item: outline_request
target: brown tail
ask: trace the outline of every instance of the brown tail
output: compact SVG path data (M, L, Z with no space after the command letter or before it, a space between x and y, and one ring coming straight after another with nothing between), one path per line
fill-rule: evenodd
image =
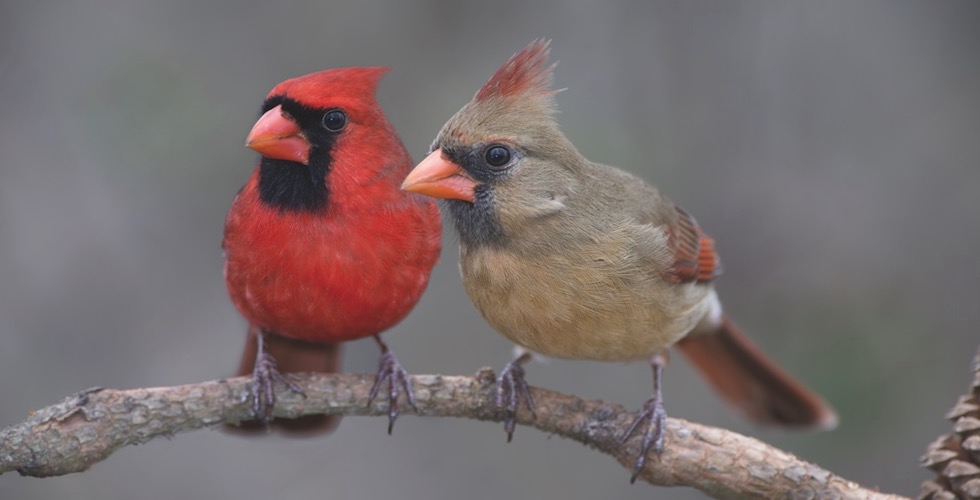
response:
M729 318L723 316L721 325L717 331L708 333L692 333L676 344L684 355L692 362L720 395L752 421L761 424L785 427L830 429L837 425L837 416L834 410L818 396L778 366L744 336Z
M335 373L341 368L341 349L339 343L311 343L291 339L266 332L264 339L264 350L276 360L280 373L313 372ZM339 424L340 415L312 415L291 419L276 418L270 427L287 435L301 437L329 433ZM252 375L257 352L257 334L255 329L250 329L245 347L237 373L238 377ZM248 435L264 434L268 431L260 421L246 421L236 425L227 425L224 429L237 433Z

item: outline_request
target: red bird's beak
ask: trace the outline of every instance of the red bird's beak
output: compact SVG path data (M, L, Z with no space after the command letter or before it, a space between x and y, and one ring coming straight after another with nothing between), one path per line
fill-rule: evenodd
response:
M269 158L292 161L307 165L309 160L310 144L302 134L300 127L292 118L285 114L280 105L271 109L261 116L251 130L246 139L246 146Z
M443 158L441 149L436 149L410 172L402 184L401 189L436 198L464 200L473 203L475 199L476 182L471 178L455 163Z

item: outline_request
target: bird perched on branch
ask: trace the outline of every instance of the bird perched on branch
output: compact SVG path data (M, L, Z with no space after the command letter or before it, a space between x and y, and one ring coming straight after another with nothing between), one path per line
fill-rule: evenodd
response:
M374 336L382 354L372 397L388 382L390 428L397 416L399 385L406 391L409 403L415 403L407 374L379 334L404 318L420 298L440 250L441 225L434 201L399 189L399 184L412 167L411 158L374 97L377 83L387 69L366 67L328 70L284 81L271 90L262 107L262 115L247 136L246 145L262 155L258 166L234 200L227 217L223 245L226 257L225 276L232 302L249 323L248 336L238 375L254 375L252 398L254 411L261 424L269 424L275 400L274 383L281 382L295 391L299 388L280 373L299 372L336 372L340 365L340 342ZM336 424L338 418L319 415L271 422L277 429L326 433Z
M441 199L459 235L462 279L467 293L490 325L522 348L551 357L608 361L650 360L653 371L653 393L623 438L625 442L643 422L648 420L633 477L642 469L649 451L663 451L665 413L660 383L668 347L677 346L731 405L754 422L789 427L833 427L837 419L832 408L764 356L725 315L711 283L722 270L714 244L690 214L638 178L616 168L588 161L560 131L554 117L555 107L548 41L536 41L514 55L441 129L428 156L405 178L402 188ZM513 431L515 411L522 399L533 412L533 403L524 380L524 365L532 358L527 351L508 364L498 379L497 404L507 411L505 426L509 438Z

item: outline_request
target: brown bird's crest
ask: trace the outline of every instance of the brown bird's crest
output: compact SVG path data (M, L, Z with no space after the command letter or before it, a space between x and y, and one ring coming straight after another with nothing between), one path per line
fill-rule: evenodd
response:
M543 96L549 96L557 91L550 89L553 71L557 63L548 64L548 58L550 50L550 40L537 39L510 58L504 65L499 68L489 80L477 93L474 98L477 103L495 98L510 98L537 94Z

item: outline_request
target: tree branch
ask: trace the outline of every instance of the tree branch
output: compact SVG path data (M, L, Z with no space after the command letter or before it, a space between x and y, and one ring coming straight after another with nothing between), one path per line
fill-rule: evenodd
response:
M76 394L55 405L33 412L25 422L0 430L0 473L16 470L25 476L46 477L83 471L121 447L208 426L249 419L248 378L242 377L181 386L116 390L95 388ZM901 498L869 490L759 441L728 431L671 418L667 420L666 451L657 459L651 459L639 477L657 486L692 486L712 496L728 498ZM532 388L536 404L536 418L525 411L518 412L518 423L572 439L610 455L630 471L638 451L638 437L620 446L618 441L634 415L618 405ZM295 417L308 414L387 415L385 402L367 406L368 393L374 379L370 375L338 374L305 374L292 376L308 396L281 391L273 414L278 417ZM494 371L485 368L474 377L430 375L412 377L420 415L500 421L501 416L494 407Z

